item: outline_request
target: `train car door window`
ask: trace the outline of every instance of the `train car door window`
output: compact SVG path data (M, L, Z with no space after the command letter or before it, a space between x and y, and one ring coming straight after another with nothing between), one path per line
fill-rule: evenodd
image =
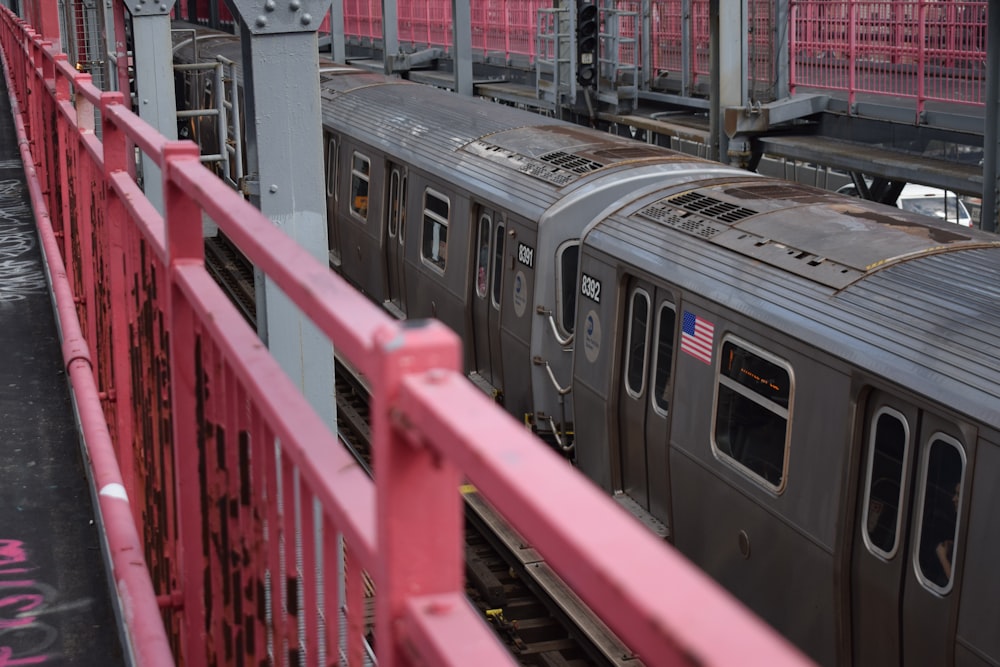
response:
M626 385L626 389L633 398L639 397L645 389L646 365L646 353L648 346L649 295L646 291L638 288L633 291L629 304L629 325L627 334Z
M443 273L446 267L447 257L447 241L449 221L450 202L447 197L429 188L424 193L423 219L422 230L422 255L424 260L433 267Z
M723 342L716 396L716 409L713 445L719 453L753 478L776 491L781 491L784 485L787 457L792 374L790 366L784 361L746 343L729 338Z
M869 429L870 433L865 500L863 515L865 519L863 538L870 551L887 559L893 558L897 551L899 543L899 527L903 511L902 500L904 474L909 454L909 426L902 413L884 406L875 414Z
M370 159L355 151L352 157L351 186L351 198L350 208L353 214L367 221L370 165Z
M670 395L672 388L672 369L675 331L676 325L676 310L671 302L661 302L656 324L654 355L653 365L654 371L654 385L652 395L653 404L655 409L664 416L668 414Z
M505 225L498 219L495 232L493 268L491 298L491 302L494 308L500 310L500 299L502 284L502 276L505 235Z
M572 241L563 245L557 252L556 294L558 318L558 323L563 332L570 335L574 331L577 288L577 281L579 262L579 241Z
M930 446L924 449L921 468L920 499L920 520L917 539L919 550L915 555L918 577L923 585L943 595L951 590L953 579L952 564L954 560L956 538L958 533L962 491L965 467L965 454L959 443L953 438L942 433L936 433L929 440Z
M337 140L331 137L327 143L325 158L326 172L326 191L327 197L335 197L336 193L336 175L337 171L336 167L338 154L337 149Z
M398 241L400 246L404 245L406 229L406 211L407 189L407 172L403 171L400 184L399 207L399 228Z
M476 269L475 274L476 294L478 298L485 299L488 289L489 261L489 246L491 238L491 219L488 213L483 213L480 217L479 224L476 259Z
M398 234L400 217L400 200L401 175L398 168L393 168L390 175L389 194L389 207L388 234L389 238L395 240Z
M329 259L332 264L339 265L341 257L339 227L337 223L337 179L339 154L337 137L330 136L326 144L325 155L325 166L327 205L327 218L329 253Z

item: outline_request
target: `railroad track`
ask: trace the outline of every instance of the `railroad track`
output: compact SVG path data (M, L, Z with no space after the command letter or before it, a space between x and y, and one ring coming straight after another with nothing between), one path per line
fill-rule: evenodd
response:
M548 566L540 555L503 520L472 486L464 486L462 491L466 507L466 588L469 599L481 612L520 664L529 667L595 667L614 666L641 667L641 661L606 628ZM335 370L338 437L369 473L373 474L367 389L363 379L339 358ZM249 321L254 323L253 270L243 257L222 237L206 241L206 265ZM375 587L368 585L366 608L371 608Z

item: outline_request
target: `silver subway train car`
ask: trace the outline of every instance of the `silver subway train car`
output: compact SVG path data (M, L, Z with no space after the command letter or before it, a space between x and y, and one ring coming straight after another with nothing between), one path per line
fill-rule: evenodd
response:
M822 664L875 665L1000 665L1000 576L993 571L1000 552L1000 295L1000 242L997 237L864 201L770 178L541 116L354 68L323 63L320 76L331 267L397 317L438 317L463 337L469 378L571 458L579 469ZM238 39L203 30L204 38L178 32L175 57L189 61L195 40L202 59L241 57ZM215 91L178 79L181 104L200 107Z

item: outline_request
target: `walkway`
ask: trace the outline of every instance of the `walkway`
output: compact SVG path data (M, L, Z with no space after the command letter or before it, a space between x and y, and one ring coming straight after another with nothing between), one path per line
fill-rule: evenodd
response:
M61 353L61 347L11 114L6 83L0 75L0 349L4 350L0 367L0 665L108 665L123 664L115 617L112 609L102 549Z

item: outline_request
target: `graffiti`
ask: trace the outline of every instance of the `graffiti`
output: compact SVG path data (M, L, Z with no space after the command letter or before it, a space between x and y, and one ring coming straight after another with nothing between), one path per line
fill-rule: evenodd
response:
M28 294L43 294L48 291L45 276L38 261L34 259L24 258L26 254L34 250L37 242L37 236L33 225L28 222L33 215L24 192L24 184L18 179L0 180L0 305L25 299Z
M13 667L21 665L34 665L46 663L55 657L52 650L59 638L59 632L39 618L45 614L59 611L52 604L58 596L57 591L47 584L25 576L35 569L31 564L22 541L0 538L0 667Z

